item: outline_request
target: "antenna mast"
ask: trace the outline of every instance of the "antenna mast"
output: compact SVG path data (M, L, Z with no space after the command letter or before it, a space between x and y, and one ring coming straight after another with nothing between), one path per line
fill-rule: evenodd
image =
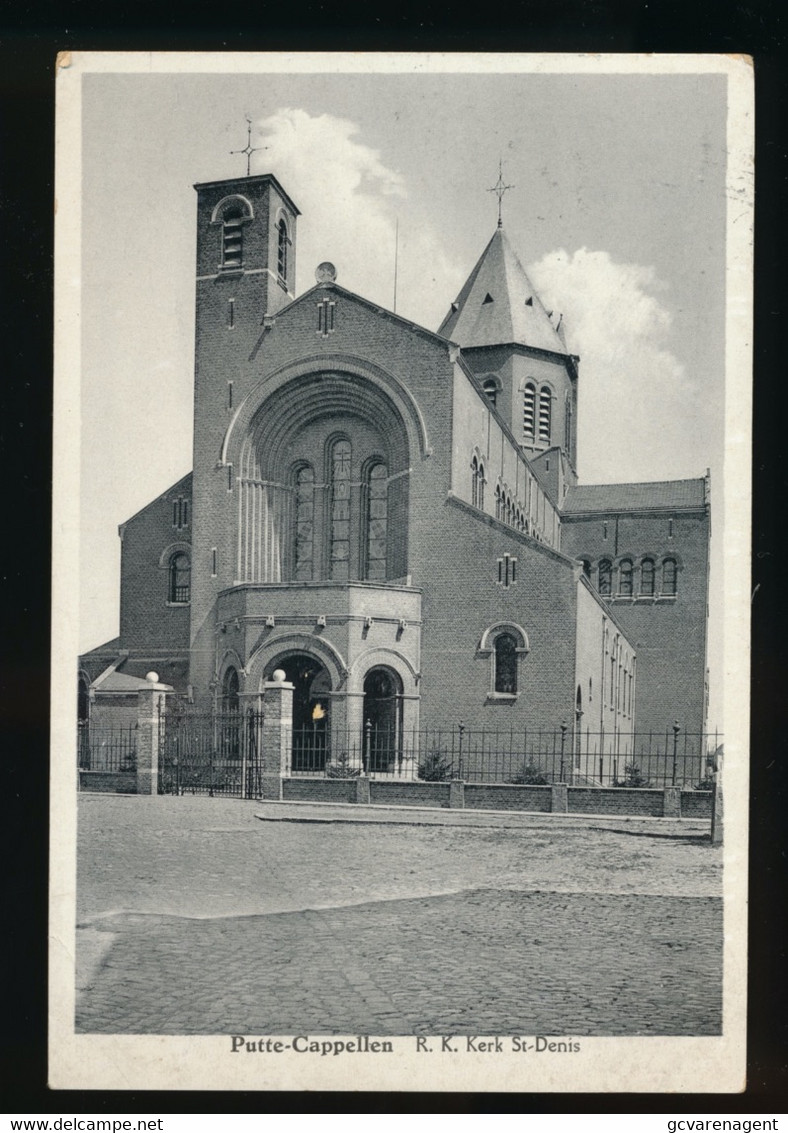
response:
M398 262L398 239L399 221L397 216L396 220L395 231L395 247L394 270L393 308L393 312L396 313L397 299Z

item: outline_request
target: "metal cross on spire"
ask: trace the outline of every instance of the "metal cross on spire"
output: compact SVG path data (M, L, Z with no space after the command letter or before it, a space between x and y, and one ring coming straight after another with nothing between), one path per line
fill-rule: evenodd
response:
M242 154L246 155L247 163L246 175L250 176L250 163L252 154L268 147L251 147L251 133L252 123L250 118L246 115L247 127L247 142L245 147L236 151L229 151L231 155Z
M495 186L491 187L488 191L496 193L498 197L498 228L502 227L502 199L505 192L516 187L513 185L508 185L504 184L502 174L502 159L499 159L499 177Z

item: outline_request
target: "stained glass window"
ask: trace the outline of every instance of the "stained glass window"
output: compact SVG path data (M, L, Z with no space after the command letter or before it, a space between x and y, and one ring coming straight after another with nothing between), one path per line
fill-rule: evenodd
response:
M330 577L336 580L348 580L349 575L351 446L349 441L339 440L333 445L331 460L331 532Z
M386 580L387 545L388 493L387 467L381 463L376 463L369 471L366 488L367 513L366 518L366 578L370 580Z
M314 472L311 466L305 465L298 469L296 474L295 491L294 556L294 580L299 581L309 581L313 579L314 517Z

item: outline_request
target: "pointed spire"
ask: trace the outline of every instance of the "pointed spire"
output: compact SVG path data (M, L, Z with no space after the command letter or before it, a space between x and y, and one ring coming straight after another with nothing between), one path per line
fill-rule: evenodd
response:
M501 226L497 228L437 332L464 347L515 344L567 354L566 348Z

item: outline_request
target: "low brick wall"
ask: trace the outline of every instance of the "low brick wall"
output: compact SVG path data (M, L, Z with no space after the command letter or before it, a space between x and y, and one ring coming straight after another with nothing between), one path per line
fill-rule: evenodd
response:
M664 817L665 791L653 788L570 787L554 789L567 791L567 813L617 816ZM465 809L551 813L553 802L551 786L465 783L462 789ZM450 786L448 782L426 782L410 780L373 780L368 780L370 803L380 805L450 808ZM284 801L355 803L359 801L357 779L290 778L282 781L282 797ZM681 791L681 818L711 819L711 792ZM130 788L98 787L92 789L109 790ZM102 777L119 779L132 778L118 775Z
M285 778L282 783L282 798L286 801L300 801L350 803L356 803L356 779L349 779Z
M136 774L132 772L85 771L79 771L79 791L90 793L114 793L137 794L137 785Z
M630 788L590 788L569 786L568 791L568 812L579 813L663 817L664 792L658 789Z
M681 809L682 817L689 818L710 819L712 806L712 791L705 791L686 790L681 792Z
M551 809L551 786L496 784L466 784L464 792L465 808L472 809L513 810L550 813Z
M444 782L386 781L371 779L370 784L370 792L371 802L383 805L404 805L449 808L449 784Z

